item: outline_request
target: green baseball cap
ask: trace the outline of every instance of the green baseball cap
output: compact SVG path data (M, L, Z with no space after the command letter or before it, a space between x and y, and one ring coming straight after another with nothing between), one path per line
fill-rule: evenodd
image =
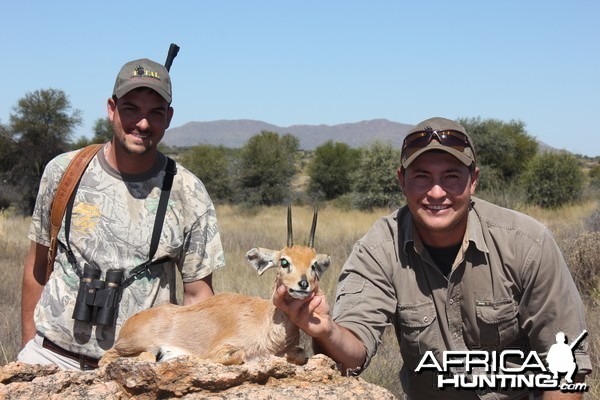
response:
M113 91L113 96L119 98L134 89L141 87L147 87L152 89L160 95L170 104L172 100L172 88L170 76L166 68L160 64L148 59L141 59L127 62L121 69L116 79Z
M436 150L446 152L455 157L467 166L470 166L476 162L475 152L471 140L464 127L458 123L449 119L438 117L434 117L421 122L408 132L404 140L401 153L401 161L402 167L406 169L410 164L422 154L428 151Z

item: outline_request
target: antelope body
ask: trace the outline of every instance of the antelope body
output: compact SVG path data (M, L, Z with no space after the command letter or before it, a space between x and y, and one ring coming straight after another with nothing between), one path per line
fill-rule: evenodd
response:
M236 364L270 355L286 357L289 362L302 365L307 360L303 349L299 347L300 331L270 300L234 293L222 293L188 306L165 304L137 313L127 320L121 329L115 345L104 354L98 365L103 366L122 356L135 356L152 354L150 358L163 360L183 355L191 355L228 365ZM291 297L302 299L317 291L319 279L330 263L330 258L324 254L317 254L313 246L317 215L315 210L309 246L294 246L291 231L291 211L288 207L288 245L279 251L262 248L253 248L246 253L246 260L261 275L270 268L277 267L275 289L284 284Z

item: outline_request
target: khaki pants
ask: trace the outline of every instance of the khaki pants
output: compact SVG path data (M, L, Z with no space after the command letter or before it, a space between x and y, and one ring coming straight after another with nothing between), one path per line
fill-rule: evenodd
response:
M43 347L43 336L38 334L30 341L26 345L17 356L17 361L23 362L28 364L55 365L64 370L76 370L81 371L80 363L77 361L55 353Z

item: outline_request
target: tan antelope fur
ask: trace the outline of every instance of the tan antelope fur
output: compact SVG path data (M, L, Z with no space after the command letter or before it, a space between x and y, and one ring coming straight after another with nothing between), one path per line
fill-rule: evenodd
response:
M122 356L140 356L154 360L163 360L183 355L192 355L215 362L231 365L271 355L286 357L288 361L297 364L304 364L307 358L303 349L299 347L300 331L270 300L234 293L221 293L195 304L184 306L165 304L140 312L126 321L121 329L115 345L107 351L98 364L104 366ZM301 299L318 290L318 281L331 262L326 254L317 254L313 246L317 215L315 210L309 242L309 246L293 246L291 223L291 209L288 207L288 242L286 247L280 250L271 250L263 248L253 248L246 253L246 261L261 275L270 268L277 268L274 290L280 285L285 285L290 296Z

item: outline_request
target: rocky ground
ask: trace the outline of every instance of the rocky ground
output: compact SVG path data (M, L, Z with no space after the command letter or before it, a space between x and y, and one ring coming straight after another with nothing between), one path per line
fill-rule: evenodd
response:
M342 377L332 360L322 355L318 355L309 359L307 365L299 366L287 363L284 359L276 357L236 366L226 366L191 357L183 357L157 363L124 358L97 370L85 372L63 371L54 366L30 365L14 362L0 368L0 399L56 399L65 400L76 399L101 400L120 399L249 399L253 400L270 399L300 400L355 399L372 399L383 400L396 398L388 391L356 377Z

